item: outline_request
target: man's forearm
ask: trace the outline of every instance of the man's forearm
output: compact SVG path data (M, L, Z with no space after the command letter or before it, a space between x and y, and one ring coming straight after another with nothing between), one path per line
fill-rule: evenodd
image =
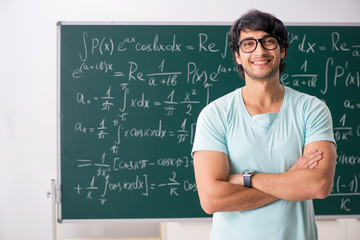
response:
M292 201L301 201L311 199L325 198L331 192L335 170L336 149L333 143L324 141L318 141L310 144L306 146L304 152L308 152L312 149L319 149L323 154L322 159L314 169L300 169L278 174L273 174L259 173L252 176L252 186L261 191L279 198Z
M252 186L258 190L285 200L294 201L301 201L310 199L317 198L316 193L318 193L317 188L317 184L313 183L309 183L307 178L310 177L308 172L313 170L298 170L298 171L282 173L283 174L274 174L258 173L252 176Z
M328 194L327 188L325 185L327 184L325 179L315 177L317 169L310 170L304 169L291 172L288 172L280 174L273 174L259 173L254 175L252 179L252 186L257 189L266 193L277 197L285 200L294 201L302 201L306 200L313 199L325 198Z
M310 171L314 171L314 169L310 170L306 169L294 171L279 174L255 173L252 177L251 182L252 188L264 194L271 196L275 199L282 199L292 201L300 201L317 198L322 198L321 191L321 185L317 182L312 183L308 180L313 177L314 172L307 172ZM235 184L244 185L243 179L243 174L235 174L231 176L231 181Z
M227 155L221 152L213 151L199 151L194 153L194 164L196 183L201 205L205 212L209 213L231 211L243 211L261 207L277 200L277 198L262 192L256 189L250 189L233 182L231 180L229 176L229 163ZM232 178L232 180L237 180L239 179Z
M262 192L257 189L253 188L247 188L240 185L227 182L218 181L217 183L212 184L212 191L209 190L205 196L200 195L202 206L205 211L210 214L217 212L242 211L250 210L258 208L269 204L273 202L278 200L278 198L268 194Z
M334 157L336 153L329 154L329 147L323 147L322 144L314 144L311 149L325 149L325 160L322 160L322 151L304 151L304 155L291 167L287 173L275 174L255 173L252 178L253 189L244 187L242 174L229 174L229 163L227 155L221 152L211 151L203 151L195 152L194 161L195 174L199 196L202 208L208 213L232 211L244 211L258 208L276 201L279 199L296 200L295 201L321 197L327 194L331 188L334 172ZM312 188L312 193L320 193L324 195L312 195L307 191Z

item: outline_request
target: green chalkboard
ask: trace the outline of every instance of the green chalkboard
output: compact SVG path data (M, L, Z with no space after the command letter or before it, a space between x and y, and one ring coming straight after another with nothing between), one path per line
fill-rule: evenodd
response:
M59 23L59 180L61 187L61 199L59 214L61 220L94 219L149 219L200 218L209 217L200 208L193 171L193 162L190 154L198 114L209 102L243 85L244 81L237 74L227 40L230 25L159 25L77 24ZM336 174L332 193L327 199L314 201L317 216L340 216L360 215L360 146L360 78L360 26L289 26L290 46L286 72L281 75L281 83L303 92L307 92L324 100L332 111L338 155Z

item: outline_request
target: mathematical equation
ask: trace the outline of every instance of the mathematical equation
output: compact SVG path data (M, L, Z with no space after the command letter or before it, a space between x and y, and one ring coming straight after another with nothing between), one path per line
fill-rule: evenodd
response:
M187 204L193 204L196 200L197 192L193 171L193 163L190 154L196 127L196 121L201 109L215 99L244 85L244 81L240 79L228 45L228 30L215 34L203 30L195 31L186 35L180 33L175 30L154 31L143 34L123 28L114 31L84 30L78 31L76 37L71 36L62 50L68 61L63 64L61 78L64 84L61 88L62 122L67 128L62 138L64 151L70 155L69 160L75 174L71 186L65 186L77 200L99 202L99 205L111 205L121 195L136 194L141 201L159 195L171 198L183 198ZM336 30L323 34L319 37L309 33L299 33L289 30L290 47L286 70L280 77L280 83L293 89L309 93L325 101L329 107L333 116L334 134L338 149L337 165L352 168L355 172L351 179L343 177L342 172L336 172L332 197L341 197L343 201L339 208L344 211L352 210L348 196L359 196L358 183L360 176L360 154L354 147L360 138L360 43L352 42L360 38L351 38ZM165 153L170 157L160 157Z
M339 203L339 210L347 212L351 212L352 208L357 207L358 207L358 203L355 203L351 201L351 197L360 197L359 183L360 177L360 172L359 174L349 175L351 176L346 176L346 180L345 178L341 176L337 176L335 179L333 188L332 192L329 197L339 197L342 199Z
M80 159L76 160L78 168L92 168L96 174L90 178L90 180L87 185L78 184L74 188L78 195L83 195L89 200L98 200L102 206L107 202L107 196L113 192L117 193L126 192L136 192L141 196L148 197L153 191L162 190L168 191L169 196L177 197L184 192L196 192L197 190L195 180L179 180L177 176L177 172L173 170L169 171L169 175L165 182L158 183L152 182L148 174L136 174L141 170L151 172L150 168L156 165L163 168L187 168L192 167L193 163L187 156L180 158L173 158L169 157L165 158L159 158L156 162L144 159L135 161L122 161L119 156L112 159L112 164L107 164L105 161L105 154L104 152L100 162L94 164L92 160ZM113 177L118 171L125 171L134 172L134 174L124 174L121 181L118 175L114 180Z

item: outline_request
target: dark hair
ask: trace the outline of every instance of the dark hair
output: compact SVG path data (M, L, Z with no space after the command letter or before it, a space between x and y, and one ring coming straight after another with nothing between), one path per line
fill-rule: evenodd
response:
M256 10L250 10L242 16L242 17L235 21L229 33L229 45L233 53L234 61L236 56L235 53L239 51L238 40L239 42L240 33L242 30L247 29L254 31L263 31L269 34L277 37L281 49L285 49L285 58L287 55L287 48L289 47L288 36L288 31L282 21L273 16L273 15ZM237 64L235 60L240 77L241 76L244 80L245 76L244 71L242 66ZM282 73L285 69L286 63L281 60L279 68L279 72Z

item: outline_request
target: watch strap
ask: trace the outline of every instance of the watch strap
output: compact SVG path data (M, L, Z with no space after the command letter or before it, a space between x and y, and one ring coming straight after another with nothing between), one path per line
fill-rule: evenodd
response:
M247 174L243 175L244 182L244 186L250 188L251 188L251 175L253 174Z

